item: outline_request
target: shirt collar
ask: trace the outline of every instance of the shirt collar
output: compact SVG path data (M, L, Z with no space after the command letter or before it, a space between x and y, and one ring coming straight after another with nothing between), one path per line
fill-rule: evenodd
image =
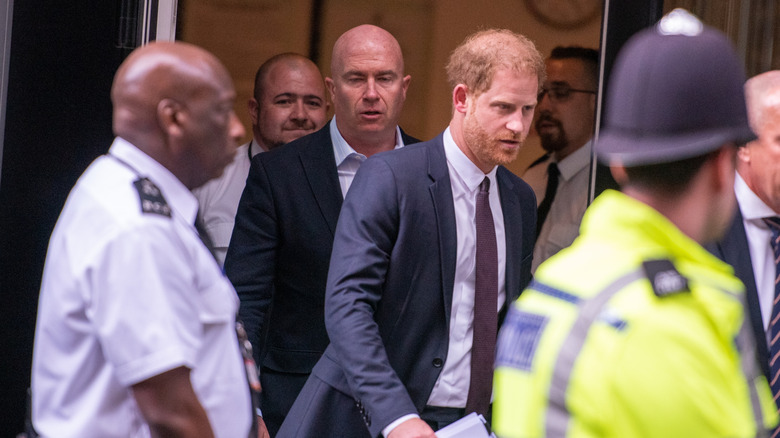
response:
M179 213L189 224L194 224L198 208L197 200L188 188L166 168L134 145L117 136L109 150L109 154L128 164L141 177L145 177L152 181L162 192L166 201L175 213Z
M778 215L768 206L749 188L747 184L737 171L735 178L734 188L741 214L745 220L758 220L767 217Z
M250 156L253 157L259 153L263 152L267 152L267 150L262 146L253 138L250 142L249 148L250 152Z
M567 181L575 175L581 170L591 163L592 140L589 141L562 160L557 163L558 169L562 178Z
M337 127L335 114L329 126L329 129L334 151L336 166L340 166L347 158L354 154L361 155L354 150L347 142L340 133ZM400 128L396 125L396 144L394 149L398 149L404 146L403 139L401 135Z
M491 180L491 187L495 187L495 176L497 169L495 165L487 175L480 170L463 152L454 141L448 126L443 133L443 139L445 155L448 162L456 174L455 176L466 186L469 192L475 192L486 176Z

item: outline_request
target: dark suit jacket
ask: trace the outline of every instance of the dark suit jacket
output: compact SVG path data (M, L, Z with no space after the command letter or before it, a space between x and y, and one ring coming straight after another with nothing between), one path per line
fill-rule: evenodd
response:
M403 415L419 412L425 405L446 360L457 251L455 214L448 168L441 135L433 140L374 156L362 165L344 203L336 232L326 294L325 319L331 343L310 377L282 427L279 436L367 436L366 424L371 436L379 436L382 429ZM498 167L497 176L506 233L506 281L507 305L517 297L529 281L536 222L535 198L530 187L503 167Z
M342 201L342 196L328 124L320 130L283 146L255 156L252 161L246 185L239 204L235 225L225 263L225 272L235 287L241 302L239 312L255 350L256 361L266 373L261 373L264 394L278 394L290 399L288 407L329 342L324 323L323 308L325 287L334 233ZM278 398L263 397L263 409L271 411ZM303 377L299 385L285 383L283 375ZM410 144L419 141L402 133L404 144ZM274 371L274 381L265 378Z
M745 285L746 291L747 311L756 341L756 349L759 363L766 377L769 378L769 354L759 303L754 273L747 239L744 227L743 218L738 208L734 220L722 240L707 247L713 254L733 267L736 275Z

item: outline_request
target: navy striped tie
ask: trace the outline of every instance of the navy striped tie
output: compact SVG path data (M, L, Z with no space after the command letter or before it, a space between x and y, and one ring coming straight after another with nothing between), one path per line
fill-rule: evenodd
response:
M780 217L769 217L763 219L772 233L771 243L774 254L775 269L774 296L770 321L768 329L770 333L769 345L770 357L770 384L773 397L778 408L780 408L778 401L780 394ZM772 437L780 436L780 427L773 431Z

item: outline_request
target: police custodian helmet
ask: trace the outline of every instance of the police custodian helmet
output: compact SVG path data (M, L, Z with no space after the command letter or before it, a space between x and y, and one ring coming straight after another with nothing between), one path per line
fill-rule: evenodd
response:
M658 24L640 32L630 39L618 55L608 92L604 127L596 145L596 153L601 161L614 165L632 166L667 163L697 156L717 149L727 142L742 144L755 139L748 122L744 92L745 75L743 67L730 42L721 32L704 25L693 15L682 9L676 9L664 17Z

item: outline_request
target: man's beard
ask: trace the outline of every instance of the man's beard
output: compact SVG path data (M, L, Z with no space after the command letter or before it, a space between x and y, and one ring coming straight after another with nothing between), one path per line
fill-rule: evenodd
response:
M508 130L492 138L480 124L473 112L465 118L463 126L463 135L464 139L478 160L486 164L495 165L505 165L515 160L523 143L524 139L521 134L513 134ZM500 140L510 140L519 141L519 147L513 150L506 150L502 148Z
M569 142L561 123L558 120L546 115L541 115L536 122L535 127L540 138L541 145L546 152L553 153L562 150L567 146ZM555 132L546 132L542 133L540 129L541 122L547 122L555 125Z

